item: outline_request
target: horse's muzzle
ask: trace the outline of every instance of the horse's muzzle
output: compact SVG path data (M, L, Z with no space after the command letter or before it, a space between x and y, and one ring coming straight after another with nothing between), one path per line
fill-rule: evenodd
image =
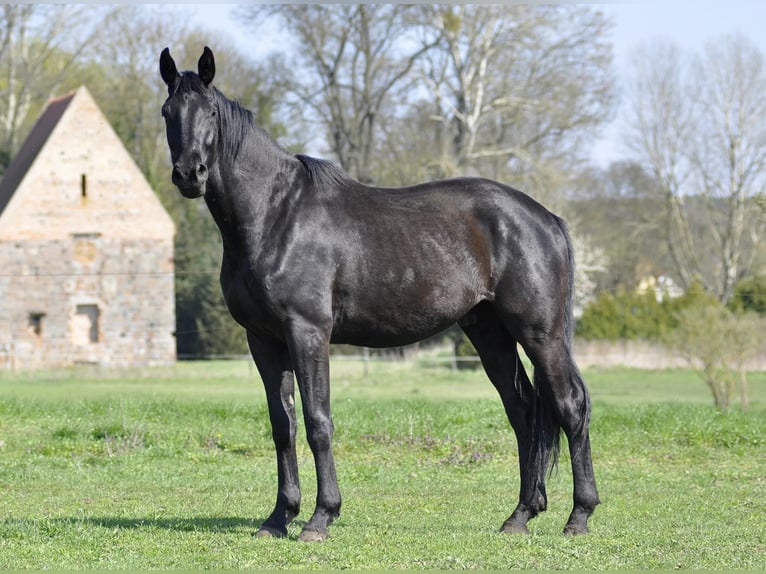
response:
M199 163L194 167L190 169L184 169L178 162L173 166L172 177L172 182L179 190L184 197L191 198L196 198L204 195L208 176L208 167L203 163Z

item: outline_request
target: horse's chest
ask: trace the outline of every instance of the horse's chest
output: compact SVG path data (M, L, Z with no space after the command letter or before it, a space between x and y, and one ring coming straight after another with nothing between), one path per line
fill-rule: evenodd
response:
M230 312L235 321L250 331L261 332L274 332L278 323L275 310L275 305L269 296L268 290L251 274L244 272L236 272L232 273L222 273L221 284L225 301Z

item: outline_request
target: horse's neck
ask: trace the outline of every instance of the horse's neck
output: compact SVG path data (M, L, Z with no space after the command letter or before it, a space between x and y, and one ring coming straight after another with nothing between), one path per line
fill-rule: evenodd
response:
M241 142L237 155L224 155L219 158L216 169L211 172L205 199L210 211L220 230L225 248L228 252L257 248L260 243L260 235L269 225L267 220L274 211L275 204L291 200L290 195L300 193L295 183L300 165L299 160L281 148L261 131L255 129L248 136L248 141Z

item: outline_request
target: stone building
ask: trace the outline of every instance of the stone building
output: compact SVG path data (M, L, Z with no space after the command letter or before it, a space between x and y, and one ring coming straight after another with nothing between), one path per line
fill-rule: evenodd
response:
M89 364L108 366L140 366L172 363L176 358L173 245L175 229L171 219L86 88L50 101L0 182L0 368L34 368Z

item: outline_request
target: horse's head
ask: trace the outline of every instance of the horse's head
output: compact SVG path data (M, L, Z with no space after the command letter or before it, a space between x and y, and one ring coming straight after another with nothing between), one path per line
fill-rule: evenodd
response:
M214 92L211 83L215 74L215 65L212 51L206 46L198 63L198 73L190 72L179 73L167 47L163 50L160 57L160 73L168 88L169 96L162 107L162 115L165 119L167 139L173 164L172 181L186 198L195 198L204 195L210 171L216 159L216 151L218 135L217 110Z

